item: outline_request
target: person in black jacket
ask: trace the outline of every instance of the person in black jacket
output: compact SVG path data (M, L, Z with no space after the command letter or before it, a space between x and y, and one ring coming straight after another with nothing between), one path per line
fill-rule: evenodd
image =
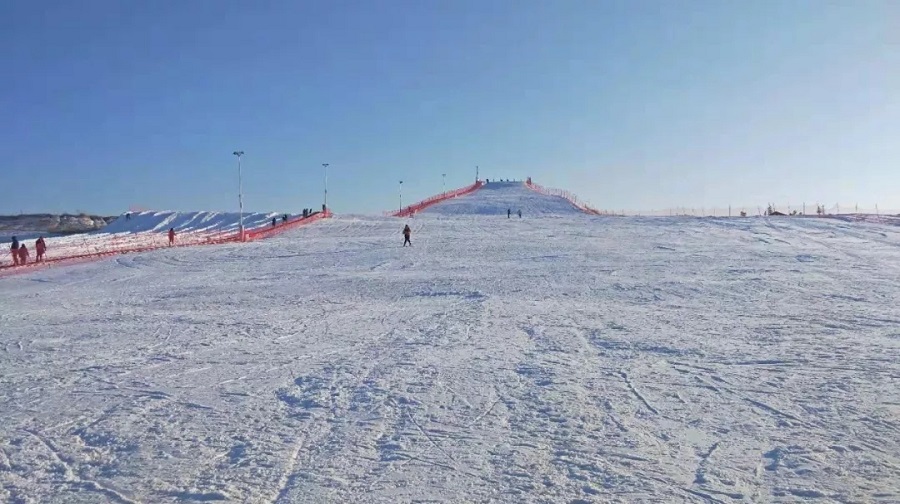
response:
M410 247L411 245L410 237L411 235L411 230L409 226L410 225L406 225L403 230L404 240L403 247L407 246L407 243Z
M19 266L25 266L28 260L29 254L25 243L21 243L17 251L19 258Z
M12 243L10 249L13 259L13 265L18 267L19 263L19 253L18 251L19 247L19 243L16 237L14 235L12 238Z
M47 249L45 240L41 235L38 240L37 239L35 243L36 257L36 262L42 262Z

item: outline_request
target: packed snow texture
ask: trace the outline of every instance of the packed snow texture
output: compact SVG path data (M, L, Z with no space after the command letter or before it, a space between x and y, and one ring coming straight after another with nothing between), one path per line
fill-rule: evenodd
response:
M501 215L506 217L508 209L515 216L520 209L524 216L555 215L575 215L583 212L563 197L543 195L527 187L521 182L490 182L473 192L441 203L425 209L422 213L448 216L465 215Z
M410 220L414 248L401 248L403 219L338 217L261 242L158 251L0 279L0 501L54 503L219 501L260 503L531 502L900 502L900 231L895 227L817 219L621 219L574 215L568 218L447 217L422 215Z

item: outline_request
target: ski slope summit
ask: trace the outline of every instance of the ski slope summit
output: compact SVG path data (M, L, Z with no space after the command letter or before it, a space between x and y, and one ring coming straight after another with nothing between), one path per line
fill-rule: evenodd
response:
M475 192L436 204L422 211L424 213L442 215L505 215L508 209L515 213L520 209L524 216L547 215L580 215L584 213L563 197L545 195L530 189L522 182L490 182Z

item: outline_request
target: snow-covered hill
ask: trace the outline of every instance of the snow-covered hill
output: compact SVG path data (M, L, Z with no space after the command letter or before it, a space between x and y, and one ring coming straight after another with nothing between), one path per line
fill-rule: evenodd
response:
M55 236L42 233L12 233L6 237L0 236L4 251L14 235L34 252L34 241L40 236L45 236L48 247L47 258L52 259L126 249L133 249L166 245L167 241L166 233L172 227L177 233L177 243L182 244L203 242L210 238L227 234L236 234L239 228L240 214L223 212L184 212L164 211L162 212L143 212L120 216L103 228L93 232L84 234ZM248 213L243 216L245 229L250 230L268 226L274 216L280 222L282 214L266 213ZM6 254L0 256L0 266L12 264L11 257Z
M520 209L524 216L564 215L568 216L581 214L581 211L564 198L540 194L528 188L521 182L490 182L475 192L437 204L424 210L422 213L448 216L467 215L501 215L506 216L509 209L515 215Z
M414 248L401 248L401 219L340 216L263 242L153 252L11 277L0 281L0 501L17 502L417 502L900 502L900 307L900 231L897 227L810 219L616 219L575 215L566 219L508 219L496 215L455 218L420 215L410 221Z
M210 232L237 231L240 223L240 214L236 212L180 212L168 211L158 212L148 211L121 216L98 232L105 234L152 232L157 233L164 233L170 228L174 228L178 232ZM245 213L243 219L245 228L250 229L267 225L273 217L281 218L281 214L269 213Z

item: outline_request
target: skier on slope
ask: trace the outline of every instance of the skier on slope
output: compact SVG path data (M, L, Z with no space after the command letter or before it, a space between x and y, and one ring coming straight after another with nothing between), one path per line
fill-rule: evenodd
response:
M508 208L507 215L508 219L511 218L511 208Z
M517 213L518 213L518 217L521 218L522 216L522 212L520 208Z
M11 254L13 258L13 265L18 267L19 263L19 254L18 256L19 243L16 237L14 235L12 238L12 243L10 248Z
M168 232L168 238L169 246L173 246L175 241L175 233L174 228L170 228Z
M21 243L18 249L19 265L22 266L26 265L29 254L26 245L23 243Z
M36 258L36 262L43 262L43 257L46 252L47 248L46 244L42 236L35 242Z
M403 245L404 247L408 245L411 246L410 235L411 237L411 230L408 224L403 228L404 241Z

